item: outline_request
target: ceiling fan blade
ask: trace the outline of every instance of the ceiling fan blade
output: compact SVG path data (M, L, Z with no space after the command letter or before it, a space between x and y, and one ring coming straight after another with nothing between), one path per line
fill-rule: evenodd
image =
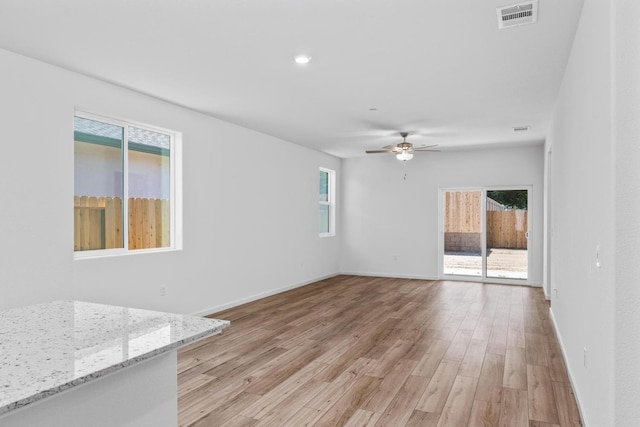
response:
M387 150L366 150L366 153L370 154L379 153L390 153L393 151Z
M413 147L414 151L439 151L437 150L433 150L431 149L438 146L438 144L434 144L432 145L425 146Z
M391 152L397 153L402 151L402 148L401 148L396 145L390 145L383 147L383 149L388 151Z

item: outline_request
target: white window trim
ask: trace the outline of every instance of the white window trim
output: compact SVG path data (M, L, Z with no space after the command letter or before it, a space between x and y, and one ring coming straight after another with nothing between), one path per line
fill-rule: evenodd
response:
M182 134L176 131L136 121L115 118L75 109L74 116L102 122L123 127L124 133L123 150L128 153L128 127L138 127L170 135L171 139L170 146L170 236L171 246L162 248L138 249L132 250L128 249L128 220L123 220L123 248L77 251L73 251L75 260L102 258L106 257L155 253L182 250L183 246L182 209ZM128 218L128 162L124 162L123 173L123 218Z
M319 201L319 205L325 205L329 206L329 232L325 233L319 233L319 237L330 237L335 236L336 232L335 222L336 202L335 194L336 172L330 169L319 167L320 172L326 172L328 175L328 201Z

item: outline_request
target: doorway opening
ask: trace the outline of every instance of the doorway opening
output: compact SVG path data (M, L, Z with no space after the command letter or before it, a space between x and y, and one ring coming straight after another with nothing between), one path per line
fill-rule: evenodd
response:
M480 279L517 280L529 280L529 204L530 188L493 188L492 189L442 190L441 264L443 276L460 276Z

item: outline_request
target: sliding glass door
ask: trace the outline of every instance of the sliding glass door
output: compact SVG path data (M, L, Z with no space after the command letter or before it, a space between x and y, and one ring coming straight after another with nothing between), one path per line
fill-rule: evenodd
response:
M443 190L441 204L441 255L442 276L458 276L511 281L527 280L529 276L529 204L530 188L485 189L481 188L466 190Z

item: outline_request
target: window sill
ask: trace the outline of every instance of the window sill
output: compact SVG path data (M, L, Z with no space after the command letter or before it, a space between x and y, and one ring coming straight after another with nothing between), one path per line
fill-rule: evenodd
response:
M80 260L104 258L147 254L179 251L183 248L168 247L170 248L154 248L150 249L128 250L118 249L104 250L90 251L74 252L74 260Z

